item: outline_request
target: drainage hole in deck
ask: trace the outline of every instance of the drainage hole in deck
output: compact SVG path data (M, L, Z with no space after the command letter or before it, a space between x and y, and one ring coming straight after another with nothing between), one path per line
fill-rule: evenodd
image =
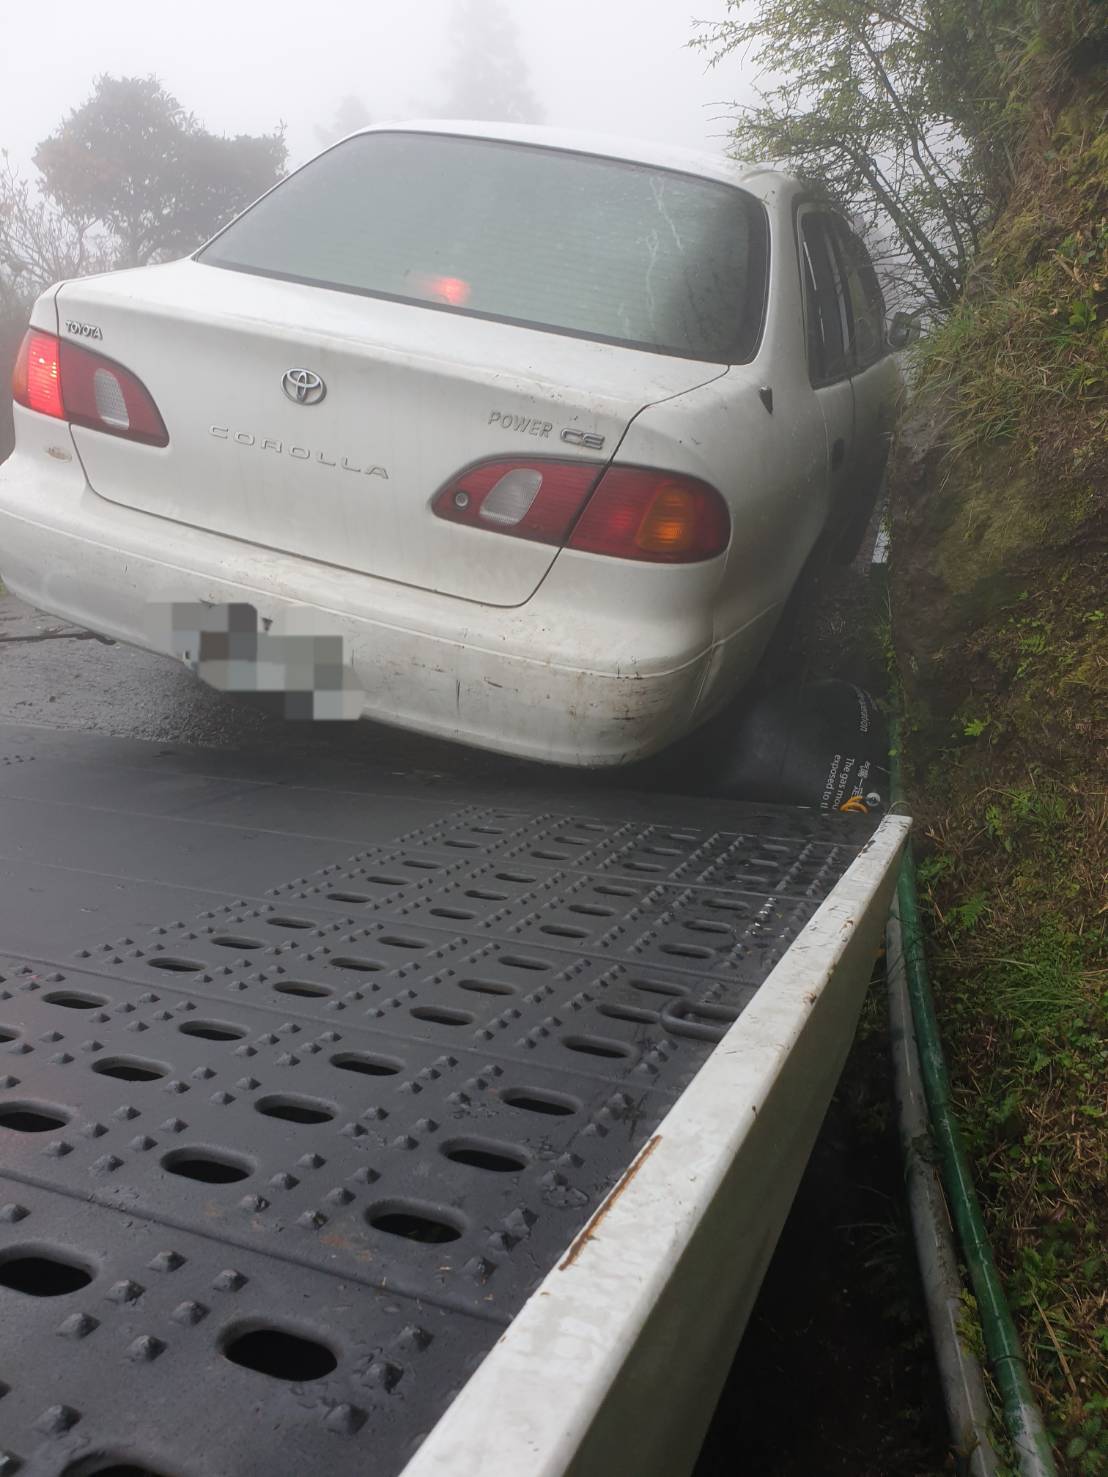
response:
M738 1019L740 1011L731 1007L705 1003L699 1004L682 1002L677 1007L667 1008L667 1017L674 1021L682 1021L697 1025L728 1026Z
M448 838L444 841L444 845L456 849L474 850L479 849L479 843L455 838Z
M473 888L465 890L464 896L471 898L486 901L507 901L509 895L499 892Z
M553 1094L547 1094L535 1089L520 1088L503 1091L500 1095L503 1102L519 1110L537 1114L552 1116L568 1116L580 1110L581 1105L573 1099Z
M322 998L331 996L334 991L324 986L307 982L293 980L274 983L273 988L276 992L292 996L307 998Z
M616 1004L605 1003L598 1006L598 1012L607 1017L642 1024L648 1024L655 1023L658 1017L655 1011Z
M577 903L569 904L569 911L574 913L591 917L604 918L614 916L614 910L606 907Z
M385 1058L379 1058L357 1053L343 1053L334 1055L330 1058L331 1064L339 1069L372 1076L387 1076L396 1075L403 1070L403 1063Z
M632 1056L634 1052L632 1048L622 1043L598 1037L581 1035L563 1038L563 1043L568 1049L581 1054L610 1059L624 1059Z
M243 1039L248 1033L244 1028L220 1023L200 1020L182 1023L177 1027L181 1033L207 1040L222 1042Z
M706 960L713 958L713 951L701 947L676 943L669 943L661 945L661 951L669 955L693 959Z
M332 1351L323 1344L275 1327L263 1326L236 1333L233 1329L230 1336L223 1341L221 1352L231 1362L269 1377L289 1382L304 1383L322 1378L336 1369L338 1361Z
M254 1105L256 1110L263 1115L299 1124L318 1124L333 1120L338 1110L328 1104L312 1099L289 1096L275 1096L258 1100Z
M508 1146L486 1145L473 1141L459 1141L452 1144L443 1145L441 1153L451 1161L473 1168L494 1173L516 1173L526 1167L527 1161L524 1156Z
M773 890L773 880L770 876L760 872L754 873L748 872L736 879L722 878L721 881L726 885L728 881L733 880L740 882L743 887L753 891L763 891L768 892Z
M436 1006L422 1006L411 1009L410 1013L414 1018L430 1022L453 1026L463 1026L473 1022L474 1016L467 1012L452 1010Z
M539 927L542 933L551 936L576 940L580 940L588 937L587 930L559 924L546 924Z
M440 907L434 907L429 910L432 916L458 921L472 921L476 915L471 911L458 908Z
M0 1027L0 1042L9 1042L17 1039L19 1034L17 1030L5 1027Z
M633 897L636 895L634 889L622 887L611 884L601 884L599 883L595 885L593 890L597 893L606 896L611 896L623 898Z
M363 904L372 901L372 898L368 895L349 892L330 892L325 895L328 900L354 904Z
M35 1297L46 1298L68 1294L87 1286L92 1280L91 1272L81 1265L41 1253L17 1252L0 1262L0 1286Z
M733 937L733 928L728 924L709 920L693 919L686 923L686 928L691 931L729 937Z
M475 979L466 979L458 981L459 988L472 992L495 996L509 996L516 993L514 986L498 982Z
M686 989L675 985L643 979L633 979L626 982L630 987L643 993L672 997L678 997L687 993Z
M391 934L378 936L377 943L384 946L401 949L421 951L429 947L426 941Z
M107 997L91 995L68 991L57 991L44 994L42 998L46 1002L64 1008L79 1010L90 1010L103 1007L110 1003Z
M160 1064L134 1059L117 1057L99 1060L93 1064L92 1070L100 1074L131 1082L138 1082L158 1080L168 1075L169 1068Z
M402 865L418 870L428 871L441 869L444 864L436 861L432 861L422 858L411 858L405 857L400 859Z
M23 1133L34 1133L45 1132L62 1127L69 1121L69 1114L63 1110L55 1108L44 1109L32 1105L13 1103L7 1103L0 1107L0 1127Z
M519 884L535 884L538 880L535 876L516 872L509 872L503 871L493 874L496 880Z
M455 1241L461 1236L462 1227L453 1221L443 1218L441 1212L433 1212L430 1208L392 1201L366 1211L366 1219L370 1226L385 1233L423 1244L436 1245Z
M383 963L359 957L346 956L334 957L330 962L335 968L352 971L368 973L381 972L387 968Z
M165 1473L129 1462L120 1462L100 1452L91 1457L83 1459L66 1467L62 1473L62 1477L168 1477Z
M542 850L536 849L529 854L537 859L547 861L565 861L570 860L570 854L563 851Z
M169 972L179 972L184 973L201 972L206 968L202 962L176 956L163 955L147 960L150 967Z
M243 950L250 951L265 948L266 944L263 940L247 936L223 934L212 935L212 942L219 947L241 951Z
M271 915L264 920L269 926L297 930L308 930L315 927L314 921L286 915Z
M248 1178L252 1168L240 1161L213 1154L205 1150L187 1148L174 1151L163 1157L161 1166L170 1173L204 1183L219 1184L236 1182Z
M507 967L535 971L547 971L551 967L549 963L524 956L505 955L500 958L500 963Z
M367 880L372 884L391 887L399 887L409 885L411 879L402 877L395 877L382 874L374 874L367 877Z

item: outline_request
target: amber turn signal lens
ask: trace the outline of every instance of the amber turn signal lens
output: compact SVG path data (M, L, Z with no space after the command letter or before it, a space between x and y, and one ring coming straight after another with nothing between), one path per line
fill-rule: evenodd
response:
M635 544L646 553L676 556L687 553L695 543L697 531L697 505L695 497L687 490L675 485L663 485L655 495L643 518L635 537Z

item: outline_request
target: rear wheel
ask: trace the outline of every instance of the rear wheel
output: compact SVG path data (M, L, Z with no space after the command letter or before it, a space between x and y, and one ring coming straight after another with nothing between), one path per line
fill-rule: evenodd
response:
M884 809L888 803L888 740L884 720L873 697L855 683L835 678L790 681L759 695L747 694L683 743L680 754L669 752L673 772L686 778L675 787L720 797L764 803L801 805L824 811L868 811Z
M863 545L875 508L885 497L887 480L884 470L871 489L864 488L850 498L842 518L835 521L825 535L825 547L829 562L842 565L850 564L856 559Z

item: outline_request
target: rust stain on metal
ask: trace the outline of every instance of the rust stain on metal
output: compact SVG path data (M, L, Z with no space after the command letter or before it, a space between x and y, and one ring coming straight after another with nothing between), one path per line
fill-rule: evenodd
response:
M594 1238L602 1222L635 1177L661 1140L661 1135L656 1134L649 1141L612 1191L572 1244L565 1258L560 1264L558 1270L565 1270L573 1264L590 1240Z
M357 1260L364 1263L373 1262L373 1252L367 1248L358 1239L345 1235L335 1230L319 1237L319 1243L331 1249L351 1254Z

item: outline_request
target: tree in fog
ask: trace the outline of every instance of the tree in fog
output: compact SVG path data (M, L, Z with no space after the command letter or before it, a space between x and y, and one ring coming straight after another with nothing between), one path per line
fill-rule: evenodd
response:
M107 270L114 264L110 243L86 224L72 222L12 166L6 150L0 153L0 323L14 322L22 326L34 300L45 287L61 279Z
M66 118L57 131L38 145L33 161L42 174L44 191L75 229L99 228L115 241L117 265L135 265L188 253L283 175L287 153L282 125L270 134L229 137L210 133L154 78L115 78L105 75L96 80L92 96Z
M341 99L331 123L325 126L316 125L314 131L320 147L324 148L371 124L373 120L368 109L360 97L355 94L348 94Z
M451 61L446 77L445 93L433 110L437 116L523 123L542 122L544 113L532 90L528 70L521 51L518 27L503 0L455 0L448 39Z
M970 0L891 0L879 7L855 4L853 0L728 0L729 18L703 27L695 43L707 52L713 65L735 52L750 60L765 80L756 103L737 112L733 134L736 154L754 160L774 159L822 186L888 245L885 276L898 296L910 295L942 313L959 299L984 225L992 212L1008 166L988 111L991 91L984 83L1004 33Z
M110 244L93 230L70 221L13 167L6 151L0 150L0 384L6 387L33 302L44 288L61 279L109 269L113 263ZM11 452L13 445L11 399L5 395L0 401L0 462Z

